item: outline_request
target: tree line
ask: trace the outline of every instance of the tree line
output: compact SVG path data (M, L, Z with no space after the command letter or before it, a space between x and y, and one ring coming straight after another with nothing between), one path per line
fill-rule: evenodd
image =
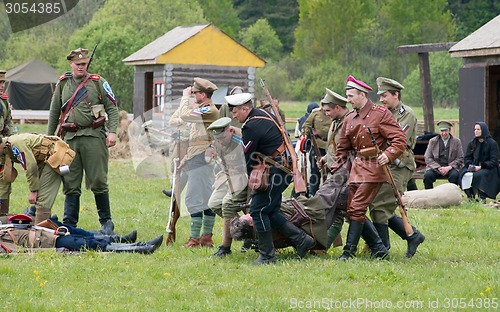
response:
M100 74L110 82L122 108L130 112L132 108L133 86L133 67L124 65L123 59L177 26L187 26L210 22L267 61L266 67L257 71L258 77L264 77L274 96L284 100L313 101L323 95L325 86L342 93L346 77L351 74L375 87L375 77L384 76L398 80L406 87L403 100L410 105L421 104L417 55L398 55L397 47L402 45L459 41L500 13L500 0L359 0L355 2L346 0L162 0L145 2L130 0L81 0L76 7L67 14L50 22L21 32L11 33L6 12L0 11L0 68L10 69L35 57L54 67L61 73L70 70L64 56L72 49L79 47L92 48L95 43L98 47L91 71ZM430 53L434 103L443 106L456 106L458 99L458 71L462 60L451 58L447 52Z

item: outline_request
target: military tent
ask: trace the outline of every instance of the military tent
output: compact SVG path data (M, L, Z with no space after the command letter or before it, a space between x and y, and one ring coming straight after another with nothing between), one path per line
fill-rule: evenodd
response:
M6 86L6 92L14 109L19 110L24 110L28 109L35 110L48 110L50 106L51 97L56 84L58 80L57 70L37 59L31 60L6 72L6 77L7 81Z

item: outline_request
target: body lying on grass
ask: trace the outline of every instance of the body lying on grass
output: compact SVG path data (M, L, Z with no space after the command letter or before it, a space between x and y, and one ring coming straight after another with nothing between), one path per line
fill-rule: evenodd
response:
M57 248L55 249L62 252L71 251L79 251L92 250L101 251L132 252L144 254L149 254L154 252L162 243L163 239L162 235L147 242L136 242L137 232L135 231L123 236L115 235L104 235L100 232L95 233L61 223L54 217L46 220L36 225L31 225L32 218L23 214L9 216L8 223L0 226L0 253L22 252L23 251L44 248Z

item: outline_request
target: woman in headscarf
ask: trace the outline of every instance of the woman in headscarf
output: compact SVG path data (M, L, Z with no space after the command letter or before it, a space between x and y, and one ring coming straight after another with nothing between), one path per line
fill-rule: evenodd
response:
M468 144L464 160L464 166L460 172L461 187L467 195L469 199L475 199L477 195L484 203L487 197L494 199L500 190L499 147L495 140L493 140L489 131L488 127L485 122L477 122L474 126L474 139ZM472 182L469 181L472 175Z

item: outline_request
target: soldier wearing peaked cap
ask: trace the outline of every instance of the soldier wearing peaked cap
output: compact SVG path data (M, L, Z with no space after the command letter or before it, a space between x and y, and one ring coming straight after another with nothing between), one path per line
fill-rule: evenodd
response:
M79 48L70 52L66 57L72 70L60 77L52 98L50 108L47 134L54 135L58 129L57 135L64 139L77 154L76 158L71 165L69 174L65 176L63 183L63 191L65 195L64 212L64 223L74 226L78 224L80 206L81 186L84 174L94 196L102 232L110 235L114 233L114 226L111 215L108 184L107 180L109 152L107 148L116 145L116 131L118 124L118 112L116 100L109 83L103 78L96 74L89 74L87 66L90 60L88 49Z
M257 176L267 181L269 185L261 187L255 186L250 205L250 213L253 223L258 235L259 251L259 258L252 263L258 265L276 262L275 249L273 244L272 229L276 229L289 239L296 248L297 254L300 258L304 257L309 249L314 246L314 239L298 228L285 218L280 211L282 193L290 183L292 179L291 175L283 170L281 166L285 164L285 146L280 127L275 116L262 109L253 107L252 95L248 93L242 93L229 96L225 98L235 118L244 123L242 129L242 138L247 170L249 175ZM259 164L267 157L275 161L269 165L269 178L264 178L265 174L257 175Z
M416 143L416 130L417 120L413 111L410 107L402 103L401 98L401 92L405 87L395 80L379 76L376 80L380 102L390 111L400 126L405 135L406 145L403 154L394 160L389 166L399 192L402 194L406 191L408 183L411 178L416 166L414 158L413 149ZM407 250L406 255L408 258L413 256L417 250L417 247L424 241L425 237L414 226L412 235L407 235L401 217L397 216L395 212L397 205L395 201L392 188L388 183L384 183L370 206L370 216L386 248L390 250L390 242L388 228L392 229L402 239L407 241Z
M460 138L453 137L450 132L452 125L449 121L438 121L439 136L436 136L430 139L424 155L426 164L427 165L423 180L425 189L432 189L434 183L438 177L447 177L449 182L459 185L459 172L462 168L464 163L464 155Z
M341 130L345 117L349 112L346 98L325 87L326 91L324 98L320 101L322 109L327 116L331 119L331 125L328 132L326 155L320 159L320 165L329 168L331 167L335 158ZM335 242L335 246L341 245L341 238L340 234L344 221L345 211L340 211L340 209L336 213L333 223L328 231L328 248ZM347 172L348 177L348 173L347 170L341 170L344 172L338 172L334 175L329 174L329 178L327 180L320 188L317 193L321 196L335 192L338 186L338 178L336 175Z
M0 138L12 135L14 129L11 117L11 112L12 108L7 95L3 92L5 92L6 72L5 70L0 70ZM9 182L4 181L3 176L3 172L0 171L0 215L6 215L9 211L9 204L10 200L11 186ZM4 160L0 159L0 163L4 164Z
M245 168L245 161L243 151L241 133L241 129L231 125L231 118L227 117L222 117L211 124L206 130L212 131L215 140L214 145L221 170L216 174L216 178L213 187L213 192L208 203L209 207L218 215L223 218L223 225L222 242L218 250L213 256L222 258L232 253L231 250L232 238L230 234L230 222L234 217L238 217L238 213L242 211L247 199L247 192L248 180Z
M386 180L382 166L393 161L401 155L405 149L406 139L394 117L385 107L373 104L366 94L373 89L365 83L349 75L346 86L346 97L354 110L346 115L342 127L337 149L336 157L331 170L333 174L349 160L349 153L357 154L352 163L352 167L349 177L349 189L347 213L350 223L345 246L340 259L347 259L355 256L358 243L362 234L371 241L372 257L385 258L388 252L372 223L366 217L367 208L375 197L381 186ZM381 155L377 155L377 151L373 145L369 130L372 132L376 143L382 151Z
M218 88L215 84L206 79L195 77L192 85L184 89L180 104L179 118L186 123L191 123L189 138L189 144L186 155L181 163L186 162L187 166L187 178L186 205L191 217L190 227L191 225L190 238L183 246L189 248L204 246L209 247L213 247L213 230L216 214L208 207L208 202L212 192L212 187L214 180L213 169L214 171L213 150L213 135L211 131L207 130L208 126L219 118L219 113L216 107L211 100L213 93ZM194 97L194 102L190 104L190 97Z

